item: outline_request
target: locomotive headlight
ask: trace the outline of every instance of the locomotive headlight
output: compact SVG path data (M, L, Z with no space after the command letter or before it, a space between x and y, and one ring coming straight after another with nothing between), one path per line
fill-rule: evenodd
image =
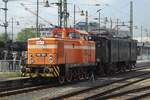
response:
M44 57L48 55L45 53L37 53L36 56L39 57Z
M49 62L52 63L53 61L53 56L51 54L49 57Z
M46 53L42 53L41 56L44 57L46 56Z
M36 56L40 57L42 55L39 53L37 53Z
M34 61L31 57L30 61L32 65L34 62Z

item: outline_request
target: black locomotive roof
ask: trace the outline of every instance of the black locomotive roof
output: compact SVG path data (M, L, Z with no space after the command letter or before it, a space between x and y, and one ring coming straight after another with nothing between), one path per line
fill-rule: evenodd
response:
M133 41L137 42L137 40L132 39L128 37L115 37L106 35L96 34L90 34L90 35L92 38L92 40L97 41L102 38L104 39L111 40L118 40L116 39L127 41Z

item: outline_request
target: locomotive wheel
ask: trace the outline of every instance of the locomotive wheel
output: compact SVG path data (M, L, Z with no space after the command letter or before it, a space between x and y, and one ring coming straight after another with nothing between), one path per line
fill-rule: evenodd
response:
M81 72L79 75L79 80L82 80L83 78L83 76Z
M82 69L80 69L79 72L79 78L80 80L84 79L84 74L82 73L84 73Z
M89 79L90 76L89 73L86 73L85 75L85 79Z
M29 77L32 78L33 78L33 74L31 73L29 73Z
M97 73L101 76L105 76L106 75L104 71L104 66L99 66L99 73Z
M112 73L110 69L108 69L110 68L106 69L105 73L108 75L112 75Z
M129 70L130 71L132 71L132 67L130 65Z
M66 78L67 82L71 82L72 80L72 73L71 72L73 71L69 71L67 75L66 74Z
M128 66L128 70L131 71L132 71L132 65L130 63Z
M81 73L83 74L83 79L86 79L86 73L85 72Z
M121 73L121 68L119 67L117 67L117 73Z
M84 71L82 74L83 76L83 78L84 80L86 75Z
M74 81L77 81L78 79L78 74L77 70L74 70L74 75L73 73L74 77L73 75L74 78Z
M121 69L123 73L126 72L126 66L124 65L122 65Z
M126 66L122 66L123 73L124 72L126 72Z
M104 71L106 75L112 75L112 73L110 65L105 65Z
M62 84L65 82L65 77L63 76L59 76L58 79L59 83Z
M82 80L82 76L81 71L79 68L77 72L78 74L78 80Z

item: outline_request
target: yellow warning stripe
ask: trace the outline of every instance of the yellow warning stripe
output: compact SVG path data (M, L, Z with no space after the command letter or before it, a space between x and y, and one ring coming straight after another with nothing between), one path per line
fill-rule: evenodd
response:
M58 77L60 75L60 71L59 66L51 66L49 67L50 73L28 73L33 77L37 77L38 75L39 74L44 77L44 76L49 77Z
M57 77L57 75L55 71L53 71L54 76Z
M55 66L53 67L58 76L59 76L59 73L56 67Z
M57 69L60 74L60 72L59 67L57 65L56 67Z

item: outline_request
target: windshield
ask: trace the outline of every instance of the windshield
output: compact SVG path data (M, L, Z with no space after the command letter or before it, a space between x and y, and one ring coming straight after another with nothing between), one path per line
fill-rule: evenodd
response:
M49 32L41 32L40 38L41 37L51 37L51 33Z

